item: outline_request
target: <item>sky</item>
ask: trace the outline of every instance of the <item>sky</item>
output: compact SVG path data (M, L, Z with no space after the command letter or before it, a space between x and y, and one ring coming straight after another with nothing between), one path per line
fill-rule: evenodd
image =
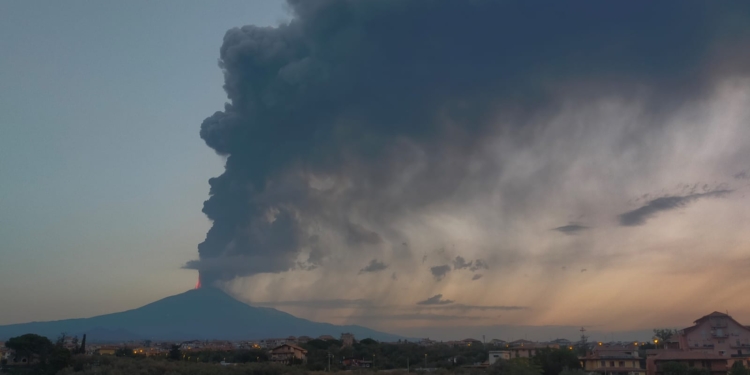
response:
M312 320L362 325L403 335L442 338L486 333L502 339L576 337L578 327L628 340L655 327L682 327L713 311L725 311L750 325L750 308L741 297L750 285L750 140L750 10L746 4L712 6L701 2L596 4L560 3L546 7L504 2L299 1L279 2L130 2L126 4L5 2L0 5L0 33L14 36L0 41L0 239L0 295L14 295L14 305L0 304L0 324L88 316L132 308L190 288L200 275L203 285L215 285L252 304L274 307Z

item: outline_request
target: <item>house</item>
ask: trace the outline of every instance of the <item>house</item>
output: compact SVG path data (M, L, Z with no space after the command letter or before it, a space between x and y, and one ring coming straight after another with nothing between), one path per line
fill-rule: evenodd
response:
M0 346L0 359L6 359L6 360L10 359L13 354L12 350L8 348L5 347L3 343L3 346Z
M342 333L341 336L341 340L343 344L343 347L350 347L354 345L355 339L353 334L349 333Z
M642 367L637 345L618 345L610 347L600 346L595 347L589 354L580 358L581 364L585 372L606 375L646 375L646 369Z
M573 342L567 339L558 338L549 342L552 344L556 344L560 346L561 347L567 347L573 345Z
M95 353L99 355L115 355L115 354L118 349L118 347L114 346L102 346L97 349Z
M292 344L284 344L273 349L269 352L271 361L285 364L302 363L306 362L306 358L307 350L296 345Z
M298 344L304 344L312 340L312 338L308 336L300 336L296 338L298 339L297 340Z
M726 313L714 312L696 320L693 326L683 329L678 332L677 339L680 350L697 351L703 352L708 351L716 353L723 356L732 357L750 357L750 328L739 323Z
M536 344L536 342L523 339L519 339L508 343L506 344L511 347L515 346L519 346L530 345Z
M296 344L297 339L291 336L287 338L270 338L264 339L259 342L260 347L268 349L275 348L282 345L287 344Z
M711 351L701 351L693 350L689 351L681 350L661 350L655 352L655 354L648 356L646 363L646 373L649 375L664 375L663 366L665 363L672 362L683 363L689 367L708 370L711 375L726 375L730 367L728 361L729 358Z
M418 344L420 346L431 346L437 343L435 341L428 338L424 338L420 340Z
M466 338L468 339L461 340L461 345L463 346L482 345L482 342L479 340L471 338Z
M511 346L505 349L511 353L511 358L530 358L536 355L536 353L540 350L548 348L553 349L558 349L561 347L556 344L541 344L532 342L531 344L522 343L518 346Z
M502 350L504 351L489 351L488 362L487 362L489 366L493 365L495 363L500 360L507 360L511 359L511 352L506 350Z
M506 341L498 339L492 339L491 341L490 339L489 345L496 346L506 346Z

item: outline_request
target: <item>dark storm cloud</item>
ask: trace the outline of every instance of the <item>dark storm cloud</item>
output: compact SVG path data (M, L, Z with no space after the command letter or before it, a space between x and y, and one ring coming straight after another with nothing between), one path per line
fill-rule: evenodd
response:
M439 281L449 272L450 272L451 268L449 265L440 265L442 266L437 266L431 267L430 271L436 280Z
M276 307L301 307L317 309L332 309L355 308L370 308L374 306L374 304L371 300L363 299L315 299L313 300L279 301L275 302L254 302L252 305Z
M355 245L364 243L367 244L378 244L382 242L381 236L377 233L373 231L368 230L361 226L350 222L348 230L348 243Z
M414 320L437 321L460 320L465 320L469 319L473 320L482 319L488 319L488 317L478 317L462 315L450 315L440 314L418 313L392 314L376 314L368 313L370 314L341 316L343 318L368 321L371 320L408 320L406 321Z
M359 272L360 274L365 273L370 273L379 272L384 270L388 268L388 265L385 264L376 260L377 259L372 259L368 265L360 270Z
M434 309L454 310L469 311L475 310L478 311L515 311L528 310L529 308L525 306L515 306L493 305L481 306L483 305L448 304L450 305L434 305L427 306L427 308Z
M619 215L619 221L621 226L636 226L645 224L646 220L654 216L658 213L663 211L667 211L683 207L692 202L702 198L715 197L723 197L732 192L726 189L721 189L705 193L699 193L683 196L673 196L656 198L648 202L643 206L637 209Z
M582 231L588 229L588 227L576 224L570 224L568 225L567 225L555 228L553 230L569 235L572 235L577 234Z
M477 259L473 262L474 264L470 268L471 272L475 272L479 270L485 270L489 269L489 266L487 262L482 259Z
M447 300L442 299L443 295L442 294L438 294L431 297L430 297L423 301L418 302L417 305L444 305L451 304L455 301L445 299Z
M471 267L473 263L472 261L466 262L464 258L460 256L458 256L454 259L453 263L453 267L457 270Z
M626 2L594 2L581 7L564 2L436 1L407 1L289 0L294 17L291 23L274 28L249 26L228 30L219 52L229 103L201 123L200 135L207 145L226 158L224 174L210 180L210 196L202 209L213 225L198 248L200 259L185 266L199 270L205 283L265 272L284 272L297 266L299 254L310 249L312 229L323 226L348 241L347 250L382 242L385 235L397 236L398 228L386 228L405 212L445 199L462 186L472 152L486 135L529 127L545 126L525 119L553 111L560 95L598 97L614 92L624 96L650 92L649 110L660 112L703 94L718 79L744 72L749 65L747 53L750 2L710 3L699 1ZM380 227L367 228L351 225L361 213ZM512 125L490 121L503 108ZM521 201L526 191L510 192L508 201ZM489 182L500 171L493 168L483 174ZM420 169L407 169L419 161Z

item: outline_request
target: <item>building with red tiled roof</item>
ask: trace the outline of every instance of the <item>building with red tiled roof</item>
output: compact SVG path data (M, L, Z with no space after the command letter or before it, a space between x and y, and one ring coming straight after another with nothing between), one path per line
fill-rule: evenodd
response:
M750 355L750 328L739 323L727 314L719 312L714 312L696 320L693 326L683 329L678 333L677 338L680 349L694 351L710 351L721 355L728 356L746 357Z
M676 341L678 348L663 350L647 350L647 375L661 375L660 365L669 362L683 363L689 367L695 367L707 370L712 375L726 375L728 371L735 362L741 362L746 365L750 365L750 328L737 322L728 314L715 311L696 320L694 325L681 330L671 341Z
M588 373L595 373L605 375L645 375L646 369L642 367L637 345L619 345L617 346L597 346L587 355L580 358L583 369Z
M272 349L269 353L271 361L286 364L302 363L306 362L306 358L307 350L296 345L292 344L285 344Z
M662 350L657 354L648 357L646 368L648 375L664 375L663 369L663 365L671 362L682 363L691 368L705 369L712 375L726 375L729 368L728 357L709 351Z

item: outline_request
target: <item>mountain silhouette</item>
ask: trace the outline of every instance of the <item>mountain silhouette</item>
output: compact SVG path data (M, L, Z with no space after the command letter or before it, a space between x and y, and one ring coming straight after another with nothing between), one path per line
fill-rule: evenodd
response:
M359 339L368 338L390 341L402 338L396 335L380 332L356 325L340 326L306 320L272 308L254 307L237 300L217 288L203 287L165 298L136 309L87 318L42 322L35 322L0 326L0 340L28 333L33 333L54 338L64 332L68 335L81 335L85 333L91 342L122 341L145 339L158 340L220 339L227 340L250 340L275 337L332 335L336 337L345 332L353 333Z

